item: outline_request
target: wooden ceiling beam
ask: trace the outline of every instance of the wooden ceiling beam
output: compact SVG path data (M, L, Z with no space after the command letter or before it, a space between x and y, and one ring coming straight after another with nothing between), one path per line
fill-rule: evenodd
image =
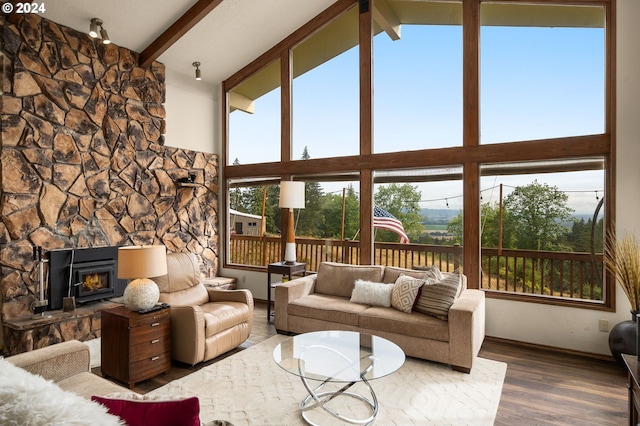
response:
M399 40L401 36L401 25L398 19L385 0L377 0L374 2L373 15L374 19L394 42L395 41Z
M147 67L172 45L178 40L221 3L224 0L198 0L191 8L176 21L156 39L140 53L138 62L140 67Z

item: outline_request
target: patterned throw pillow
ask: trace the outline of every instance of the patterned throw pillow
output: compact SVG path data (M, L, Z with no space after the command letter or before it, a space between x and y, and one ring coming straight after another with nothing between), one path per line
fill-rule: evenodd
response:
M426 282L422 279L418 279L404 275L400 275L394 285L391 294L391 306L396 309L406 313L411 313L413 308L421 286Z
M434 279L438 281L445 278L444 274L443 274L435 264L431 266L416 266L412 269L419 271L424 271L424 279Z
M460 273L449 273L441 280L428 279L422 287L418 298L416 302L414 310L421 313L434 316L443 320L448 320L448 313L449 309L455 300L462 282L462 278Z

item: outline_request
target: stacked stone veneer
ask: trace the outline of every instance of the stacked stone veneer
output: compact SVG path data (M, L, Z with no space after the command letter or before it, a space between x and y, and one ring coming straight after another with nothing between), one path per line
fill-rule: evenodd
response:
M1 316L3 321L31 314L31 307L39 292L32 254L34 246L41 246L46 250L74 247L93 247L114 245L165 244L170 251L190 251L200 256L205 274L214 275L217 269L217 169L217 156L164 146L165 114L165 67L157 61L145 69L138 66L138 54L113 44L105 45L87 35L33 15L24 15L11 22L0 16L2 28L2 121L0 226ZM176 181L195 173L195 185L181 186Z

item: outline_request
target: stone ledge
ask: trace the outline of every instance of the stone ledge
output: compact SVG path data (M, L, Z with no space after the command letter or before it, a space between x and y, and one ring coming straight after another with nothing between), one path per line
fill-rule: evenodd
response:
M111 308L119 304L109 301L105 301L79 307L70 312L59 310L45 311L43 315L30 315L3 321L4 331L4 342L3 355L8 356L29 351L69 340L75 340L84 341L93 339L101 336L101 310Z

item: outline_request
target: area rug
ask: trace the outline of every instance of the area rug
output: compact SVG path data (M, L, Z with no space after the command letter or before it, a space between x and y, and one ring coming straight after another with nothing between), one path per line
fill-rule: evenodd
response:
M274 347L288 337L276 335L260 343L155 390L149 395L198 395L201 407L201 422L206 423L215 420L227 420L236 426L249 425L304 425L298 406L307 393L301 381L298 377L284 371L273 361L272 354ZM408 357L405 363L396 373L370 382L381 405L375 424L385 425L492 425L497 411L506 370L506 363L479 358L475 362L471 374L455 372L449 366ZM336 398L337 410L357 416L361 405L350 398ZM322 419L322 425L331 423ZM359 391L366 395L366 388Z

